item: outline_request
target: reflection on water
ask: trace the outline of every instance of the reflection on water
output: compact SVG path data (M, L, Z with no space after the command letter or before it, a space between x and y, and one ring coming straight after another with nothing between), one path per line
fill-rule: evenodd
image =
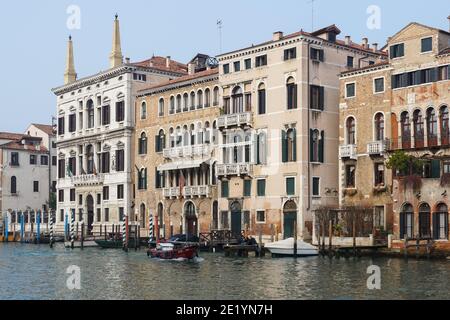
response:
M290 258L282 259L226 258L219 254L203 254L197 263L153 260L149 259L144 250L126 254L119 250L88 249L71 251L59 246L52 250L45 246L38 246L14 244L0 244L0 299L144 299L148 300L163 299L233 299L446 299L450 299L450 261L421 261L383 258L369 259L332 260L315 257L295 260ZM382 273L382 289L373 291L367 289L367 268L372 265L379 265ZM82 290L69 290L66 285L67 278L66 269L73 265L80 266Z

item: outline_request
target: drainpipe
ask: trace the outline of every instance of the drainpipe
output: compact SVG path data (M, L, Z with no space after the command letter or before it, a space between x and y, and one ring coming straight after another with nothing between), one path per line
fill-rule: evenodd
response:
M310 149L310 145L309 147L310 139L310 98L311 100L310 93L310 44L308 41L307 50L307 108L308 112L307 121L307 141L308 167L307 171L308 181L307 183L308 187L308 202L307 211L309 211L311 207L311 191L310 193L311 187L311 165L310 158L311 160Z

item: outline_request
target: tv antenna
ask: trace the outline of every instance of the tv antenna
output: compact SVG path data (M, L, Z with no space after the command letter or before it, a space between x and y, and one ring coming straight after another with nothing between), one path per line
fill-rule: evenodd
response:
M222 35L223 21L219 19L218 21L217 19L217 25L219 36L219 54L222 53Z
M315 6L314 8L315 2L318 0L311 0L307 2L311 4L311 13L312 11L311 19L312 27L311 32L315 31L314 30L314 21L315 15L314 17L315 13Z

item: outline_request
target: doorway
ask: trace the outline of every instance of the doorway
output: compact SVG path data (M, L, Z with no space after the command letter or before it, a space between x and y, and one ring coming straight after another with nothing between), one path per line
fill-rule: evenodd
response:
M296 227L297 213L297 206L295 202L293 201L288 201L285 205L283 211L283 215L284 219L283 224L283 238L285 239L294 237L294 232Z
M87 211L87 219L88 217L87 226L87 230L88 234L92 234L94 221L94 200L92 196L90 195L88 195L86 199Z
M198 219L196 213L196 209L194 203L190 201L188 201L185 205L185 217L186 233L189 237L189 235L193 235L197 236L198 232Z
M239 202L234 202L231 206L231 230L232 236L238 238L241 236L242 228L242 210L241 206Z

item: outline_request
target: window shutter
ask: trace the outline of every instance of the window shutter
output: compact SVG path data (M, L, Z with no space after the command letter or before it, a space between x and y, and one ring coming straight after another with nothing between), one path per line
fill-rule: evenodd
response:
M159 173L156 167L155 169L155 187L156 189L160 188L159 179Z
M282 137L281 141L282 149L282 162L284 163L288 162L288 155L287 144L287 140L286 131L284 130L282 130Z
M321 131L321 138L319 142L319 161L320 163L324 163L324 150L325 136L325 132L323 131Z
M449 234L448 225L448 213L446 213L444 214L445 218L444 220L445 222L445 236L447 240L448 238L448 232Z
M439 238L439 222L440 214L438 213L434 213L432 218L433 234L433 239L438 240Z
M404 213L400 213L400 239L404 239L405 237L406 231L405 224L405 220L406 214Z
M404 56L404 44L400 44L399 47L399 56Z
M314 130L312 129L310 129L310 137L309 141L310 157L310 162L314 162L315 158L314 160L314 143L313 138Z
M319 109L323 111L324 109L324 101L325 97L324 92L324 87L319 87Z
M297 133L295 127L293 130L293 137L294 135L293 144L293 161L296 162L297 160Z
M293 87L294 92L293 95L294 95L293 100L293 109L296 109L297 108L297 104L298 98L297 100L298 92L298 86L295 84Z
M432 160L431 163L431 178L440 178L440 160Z
M319 50L319 59L322 63L324 60L324 50Z
M314 48L310 48L310 57L313 58L314 56Z

